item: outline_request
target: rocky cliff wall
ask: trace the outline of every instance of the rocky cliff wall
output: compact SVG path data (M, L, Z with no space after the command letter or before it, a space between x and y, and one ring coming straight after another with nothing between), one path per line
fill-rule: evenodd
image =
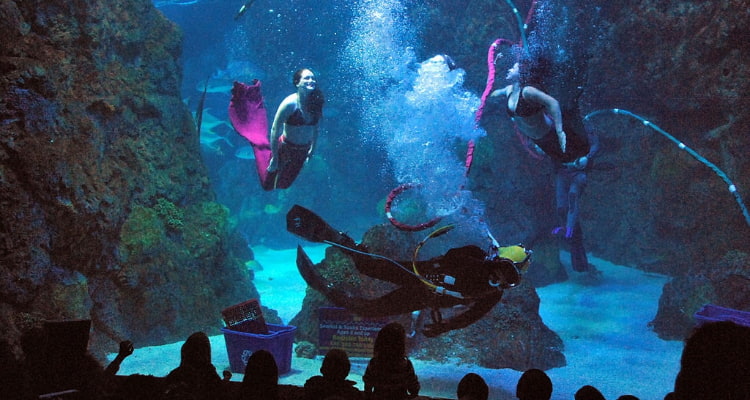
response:
M215 331L220 327L220 309L257 295L243 263L250 255L246 245L229 236L228 211L215 202L200 154L198 137L192 117L179 98L181 35L177 27L162 16L149 0L99 1L2 0L0 6L2 47L0 53L0 252L0 317L3 339L15 346L21 334L44 319L92 319L92 351L100 356L105 350L116 350L117 341L128 338L140 346L184 339L194 330Z

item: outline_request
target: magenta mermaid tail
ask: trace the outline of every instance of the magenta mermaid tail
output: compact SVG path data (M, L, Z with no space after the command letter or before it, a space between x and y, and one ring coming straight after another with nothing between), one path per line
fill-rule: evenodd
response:
M249 85L235 81L232 91L232 96L229 107L229 117L235 130L249 141L253 147L257 171L260 181L265 189L268 178L267 170L272 154L270 145L267 114L261 90L261 82L256 79Z

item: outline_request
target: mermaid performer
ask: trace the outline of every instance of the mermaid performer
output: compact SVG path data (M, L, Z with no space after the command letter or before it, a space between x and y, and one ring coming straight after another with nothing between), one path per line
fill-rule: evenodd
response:
M312 156L318 136L318 123L321 117L324 100L322 93L317 87L314 73L310 69L304 68L295 72L292 81L297 90L282 101L275 115L269 138L267 116L262 94L260 81L256 80L250 85L235 81L232 91L232 97L229 108L229 117L236 131L250 142L254 151L257 171L263 190L287 189L296 178L305 162Z
M555 172L557 213L561 224L552 230L553 234L563 236L570 243L571 264L574 271L597 273L589 263L583 243L583 235L579 220L580 200L587 181L587 172L592 166L592 160L598 149L598 137L583 126L579 112L576 97L571 104L563 109L558 101L543 89L543 82L551 73L551 62L543 56L530 57L515 63L508 73L507 78L511 84L492 93L492 97L507 96L506 109L508 115L516 124L520 132L533 142L533 148L553 160Z

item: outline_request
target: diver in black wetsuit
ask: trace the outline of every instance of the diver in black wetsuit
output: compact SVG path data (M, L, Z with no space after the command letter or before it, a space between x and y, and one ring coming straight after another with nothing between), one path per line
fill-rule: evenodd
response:
M553 97L546 93L541 82L551 71L551 65L544 57L515 63L508 73L507 77L511 84L492 93L492 97L503 95L507 97L506 112L516 124L520 132L532 140L530 146L539 153L547 156L553 161L555 174L557 214L562 224L552 229L552 234L564 236L570 245L572 269L581 272L592 271L583 244L583 236L579 220L580 198L587 182L587 171L592 167L592 160L598 149L598 137L592 132L587 131L582 122L578 107L577 99L581 92L565 108Z
M339 248L352 259L357 270L362 274L398 285L396 289L378 298L370 299L355 296L336 287L322 277L302 248L298 247L297 265L301 274L309 285L320 292L335 304L362 316L375 317L403 314L425 309L431 309L432 323L425 325L423 333L428 337L468 326L482 317L500 301L504 290L516 286L520 281L520 274L528 267L531 252L520 246L497 247L491 254L473 245L451 249L446 254L424 261L397 261L369 253L365 247L356 243L348 236L334 229L319 217L305 208L295 205L287 215L287 230L311 241L327 243ZM449 319L443 320L440 309L465 304L469 309ZM437 230L418 245L420 246L428 239L446 233L451 228L445 227Z

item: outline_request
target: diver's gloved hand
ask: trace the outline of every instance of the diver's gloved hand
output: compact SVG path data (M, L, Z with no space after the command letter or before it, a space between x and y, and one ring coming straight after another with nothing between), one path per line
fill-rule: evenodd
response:
M560 226L553 228L551 232L552 235L557 236L562 235L564 232L564 236L567 240L568 239L572 238L573 234L573 229L569 227L565 227Z
M589 157L587 156L583 156L574 160L574 161L563 163L562 164L565 168L570 169L582 171L586 169L589 164Z
M580 170L581 170L585 169L588 164L588 157L586 156L582 156L575 160L573 164L574 164L574 167Z
M272 157L267 168L267 172L272 173L277 171L278 169L278 162L275 157Z

